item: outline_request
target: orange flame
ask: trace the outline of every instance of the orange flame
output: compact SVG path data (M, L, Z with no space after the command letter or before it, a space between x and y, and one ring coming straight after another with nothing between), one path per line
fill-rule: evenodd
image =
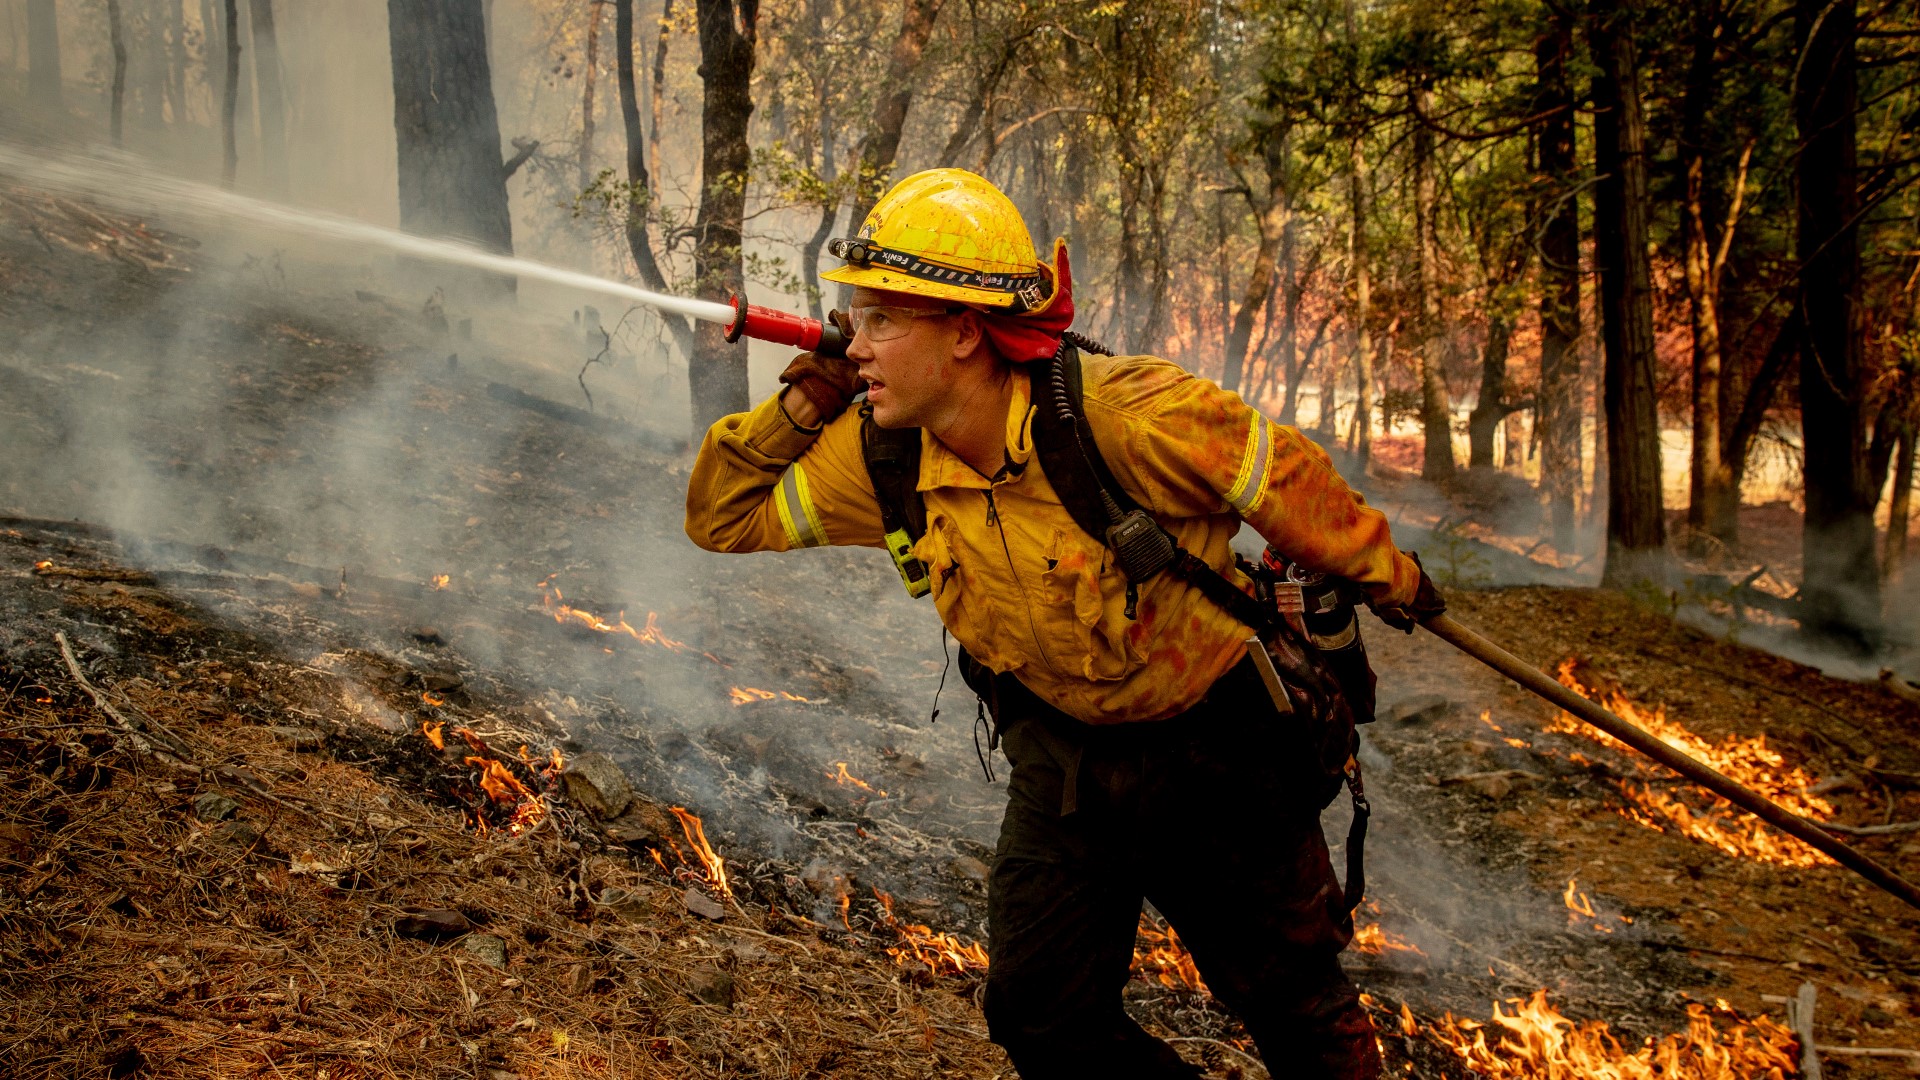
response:
M1662 705L1644 712L1616 688L1589 689L1575 673L1580 661L1570 657L1557 666L1558 681L1677 749L1704 762L1733 779L1761 793L1795 813L1818 822L1832 819L1834 806L1808 790L1815 779L1799 766L1788 766L1783 756L1768 746L1764 735L1747 738L1729 734L1716 745L1667 719ZM1655 788L1652 782L1671 775L1666 770L1634 756L1630 759L1640 779L1620 779L1615 784L1631 805L1621 809L1624 817L1660 832L1670 828L1728 853L1788 867L1806 867L1832 863L1827 856L1797 840L1779 834L1716 795L1687 788L1683 796ZM1578 735L1613 749L1624 750L1624 744L1562 712L1547 730Z
M1781 1080L1797 1074L1798 1042L1787 1028L1763 1016L1748 1024L1719 1001L1714 1011L1700 1004L1688 1004L1688 1030L1627 1050L1602 1021L1573 1022L1548 1003L1543 989L1527 1000L1509 999L1510 1013L1494 1002L1491 1025L1447 1015L1423 1029L1404 1003L1398 1014L1398 1033L1405 1038L1421 1037L1454 1053L1473 1074L1496 1080L1573 1080L1578 1077L1623 1080ZM1714 1027L1715 1010L1728 1022L1725 1031ZM1380 1008L1369 998L1369 1008Z
M525 832L549 815L549 806L544 798L513 774L506 763L492 756L484 741L469 728L461 727L454 730L473 752L463 760L467 766L480 770L479 786L492 802L513 807L507 823L507 831L514 836ZM422 723L422 734L438 749L445 749L444 723ZM489 832L484 816L475 812L475 828L484 836ZM533 768L523 745L518 752L522 762ZM543 774L543 779L552 780L552 775ZM557 749L553 760L559 761Z
M1578 926L1582 924L1583 919L1592 920L1592 928L1605 933L1613 933L1614 929L1605 923L1602 916L1598 915L1590 899L1586 893L1577 889L1577 878L1570 878L1563 893L1563 900L1568 911L1569 926ZM1627 916L1619 916L1622 923L1631 923L1631 918Z
M537 795L516 777L500 762L494 759L469 756L464 760L467 765L481 769L480 785L490 798L501 804L513 804L525 799L537 799Z
M542 607L559 623L576 623L596 632L612 634L623 633L643 644L654 644L675 651L688 649L684 643L667 637L659 626L657 613L649 611L644 627L636 628L626 621L624 610L620 612L615 621L610 622L595 614L574 607L564 602L564 596L560 589L552 583L558 575L553 574L535 586L542 591Z
M819 703L812 699L784 691L771 691L750 687L733 686L729 691L730 698L735 706L747 705L765 701L780 700L808 704Z
M887 797L887 792L876 788L860 778L853 776L848 772L847 763L843 761L834 763L835 771L824 773L827 778L842 786L851 786L882 798Z
M429 723L422 721L421 734L433 745L436 750L445 750L445 741L442 733L444 726L444 722L437 722Z
M431 579L431 584L433 589L437 591L446 589L450 583L450 575L444 573L435 575Z
M712 849L705 836L702 819L681 807L675 806L669 808L681 824L685 836L704 872L708 883L714 890L727 899L733 898L728 881L723 859Z
M509 832L517 835L531 828L548 815L548 807L546 801L542 798L535 796L524 801L517 807L510 819L508 827Z
M1596 914L1586 893L1577 891L1577 878L1570 878L1563 895L1565 904L1571 914L1594 918Z
M436 707L442 706L446 703L446 699L429 691L424 691L421 696L422 700L426 705Z
M972 970L984 970L989 966L985 948L977 942L966 941L950 934L931 931L928 926L902 922L894 914L892 896L876 888L873 892L884 908L884 922L899 935L900 943L885 950L899 966L918 961L937 975L961 973Z
M1197 991L1205 993L1207 989L1192 957L1170 924L1163 928L1143 911L1138 924L1132 967L1135 978L1156 982L1165 987Z
M1379 923L1369 923L1356 928L1351 944L1354 951L1375 956L1383 955L1388 952L1407 952L1422 956L1427 955L1419 947L1383 930Z

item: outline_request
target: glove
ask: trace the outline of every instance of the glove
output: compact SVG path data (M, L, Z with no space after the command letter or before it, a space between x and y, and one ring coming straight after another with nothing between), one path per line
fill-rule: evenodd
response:
M1377 617L1390 626L1410 635L1421 620L1446 612L1446 603L1422 565L1416 552L1407 552L1420 570L1418 586L1413 600L1405 606L1388 606L1368 600L1369 607Z
M843 357L821 356L815 352L798 354L778 378L781 383L797 388L813 403L823 424L843 413L855 396L866 389L865 383L857 376L858 364ZM827 315L849 340L853 337L850 321L844 313L834 310Z

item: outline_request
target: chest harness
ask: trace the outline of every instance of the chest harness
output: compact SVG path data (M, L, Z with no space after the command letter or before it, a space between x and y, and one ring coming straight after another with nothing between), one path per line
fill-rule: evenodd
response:
M1256 585L1252 596L1189 551L1118 483L1100 452L1082 407L1084 396L1080 351L1112 356L1110 349L1069 330L1052 358L1032 373L1034 453L1063 505L1078 526L1110 549L1127 582L1125 616L1135 618L1139 586L1165 572L1183 580L1256 634L1248 643L1249 654L1278 712L1305 721L1323 767L1324 807L1344 780L1354 813L1347 837L1345 898L1349 916L1364 894L1363 850L1370 810L1360 772L1354 723L1372 720L1372 680L1359 639L1350 586L1295 566L1269 546L1258 567L1236 556L1238 566ZM882 429L863 405L862 454L877 497L885 543L910 596L918 598L932 591L929 568L911 552L927 528L924 500L918 486L922 434L920 428ZM962 650L961 663L969 685L985 699L993 690L981 684L990 674Z

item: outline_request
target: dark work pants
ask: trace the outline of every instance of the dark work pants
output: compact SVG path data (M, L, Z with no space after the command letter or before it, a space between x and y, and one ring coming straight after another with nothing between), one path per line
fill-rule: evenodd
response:
M993 1040L1007 1050L1024 1080L1060 1077L1188 1078L1200 1075L1123 1013L1122 1003L1143 896L1175 927L1215 997L1239 1014L1275 1078L1371 1080L1381 1071L1372 1025L1336 958L1352 934L1315 811L1291 801L1274 765L1288 750L1282 719L1247 696L1260 691L1246 663L1223 679L1199 706L1169 721L1099 727L1081 724L1046 706L1002 675L999 706L1005 751L1012 765L1008 802L989 886L990 959L984 1008Z

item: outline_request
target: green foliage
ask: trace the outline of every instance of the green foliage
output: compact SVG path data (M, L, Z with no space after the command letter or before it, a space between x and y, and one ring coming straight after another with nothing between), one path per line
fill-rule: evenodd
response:
M1492 579L1491 562L1480 549L1481 543L1465 533L1466 522L1452 519L1443 519L1430 527L1428 540L1422 553L1422 562L1436 584L1445 588L1466 589L1485 587Z

